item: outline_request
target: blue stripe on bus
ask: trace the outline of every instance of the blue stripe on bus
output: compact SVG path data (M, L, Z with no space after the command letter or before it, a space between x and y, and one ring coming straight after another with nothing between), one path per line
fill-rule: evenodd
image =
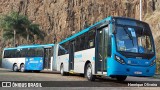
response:
M93 58L91 59L95 61L95 57L91 57Z
M82 58L82 54L76 54L78 55L74 55L74 58Z

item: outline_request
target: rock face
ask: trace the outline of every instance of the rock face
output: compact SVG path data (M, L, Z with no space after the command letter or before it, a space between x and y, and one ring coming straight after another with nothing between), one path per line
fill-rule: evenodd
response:
M5 14L11 11L17 11L22 14L26 15L34 22L40 24L42 30L46 32L48 34L45 38L49 43L53 42L53 37L56 37L58 42L59 41L64 38L71 34L75 31L76 32L83 29L87 26L92 24L108 16L123 16L135 18L139 19L139 0L1 0L0 5L0 12L1 14ZM159 9L159 0L142 0L143 2L143 18L147 13L149 14L153 13L155 9Z
M55 38L56 42L58 42L76 32L77 32L98 21L109 16L122 16L134 18L139 19L139 0L0 0L0 14L6 14L11 11L17 11L20 13L28 16L30 20L31 20L35 23L39 24L41 29L47 33L47 34L44 38L46 39L41 43L53 43ZM156 40L160 35L157 33L159 28L160 23L154 23L159 21L152 21L157 19L159 14L160 8L160 0L142 0L143 12L142 11L143 20L149 22L152 28L155 39Z

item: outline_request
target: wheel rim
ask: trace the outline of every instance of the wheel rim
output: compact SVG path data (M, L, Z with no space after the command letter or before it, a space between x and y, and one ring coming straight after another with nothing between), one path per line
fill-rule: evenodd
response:
M87 77L90 78L91 77L91 73L92 73L91 67L88 67L87 72Z
M63 65L61 68L61 74L63 74Z
M24 66L21 66L21 70L23 73L24 69Z
M14 69L14 71L17 71L17 67L18 68L15 64Z

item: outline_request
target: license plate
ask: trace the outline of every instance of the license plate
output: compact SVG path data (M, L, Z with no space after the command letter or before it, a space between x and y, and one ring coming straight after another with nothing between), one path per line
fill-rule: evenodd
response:
M135 71L134 74L141 74L143 73L139 71Z

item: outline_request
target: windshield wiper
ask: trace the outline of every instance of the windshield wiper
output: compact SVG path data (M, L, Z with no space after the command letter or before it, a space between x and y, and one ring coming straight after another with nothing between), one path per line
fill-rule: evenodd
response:
M123 28L125 32L128 36L132 42L133 46L134 46L133 38L131 34L131 33L128 32L125 25L124 27L123 25Z

